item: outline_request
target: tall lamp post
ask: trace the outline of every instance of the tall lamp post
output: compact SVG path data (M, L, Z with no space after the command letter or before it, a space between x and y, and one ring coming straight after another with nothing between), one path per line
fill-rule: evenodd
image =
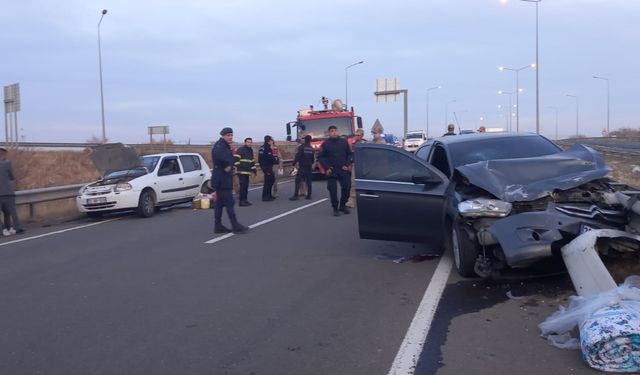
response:
M448 101L445 105L445 129L448 125L448 108L449 104L454 103L457 101L455 100L456 99Z
M512 71L516 73L516 132L519 132L519 92L520 94L521 90L519 87L519 72L525 69L530 68L535 68L537 64L529 64L531 65L523 66L524 67L513 69L515 68L509 68L502 66L501 65L498 69L501 71L507 70L508 71Z
M426 94L426 129L427 137L429 134L429 95L430 91L438 89L442 88L441 87L439 84L438 86L432 87L427 89Z
M549 109L555 110L555 140L558 140L558 108L556 107L551 107L550 105Z
M105 124L104 105L103 88L102 69L101 48L100 27L103 18L107 13L107 9L102 9L100 20L97 27L98 29L98 36L99 58L99 68L100 84L101 106L102 130L102 142L106 144L106 133Z
M579 134L579 97L575 95L567 94L566 95L567 97L571 97L575 99L576 103L576 138Z
M347 108L348 111L348 69L356 65L358 65L364 63L364 61L361 61L354 63L345 67L345 105Z
M543 0L520 0L522 1L535 3L536 15L536 59L535 63L536 67L536 134L540 134L539 111L539 57L538 59L539 53L539 24L538 19L539 9L539 3Z
M609 79L607 78L602 77L598 76L593 76L594 79L598 79L606 81L607 85L607 136L609 136L610 128L610 88Z
M500 90L499 89L498 94L503 95L508 95L508 101L509 103L508 108L507 127L510 132L512 129L512 94L513 93Z

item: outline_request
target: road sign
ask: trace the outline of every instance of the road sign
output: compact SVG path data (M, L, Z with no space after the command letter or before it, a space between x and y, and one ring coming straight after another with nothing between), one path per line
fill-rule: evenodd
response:
M12 113L20 111L20 92L19 83L15 83L15 84L4 86L4 95L5 113Z
M398 99L400 87L399 80L396 78L386 78L382 79L378 79L376 82L376 90L375 94L376 102L382 102L397 101Z
M169 134L169 126L149 126L148 129L148 133L149 135L158 134Z

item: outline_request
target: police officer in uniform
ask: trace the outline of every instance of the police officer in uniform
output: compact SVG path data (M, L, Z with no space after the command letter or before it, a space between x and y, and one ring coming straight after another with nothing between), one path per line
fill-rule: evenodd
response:
M269 135L264 136L264 144L259 150L259 156L258 160L264 176L264 181L262 195L262 201L272 201L276 199L272 194L272 190L275 180L273 166L278 163L278 158L273 154L271 146L274 144L273 138Z
M214 145L212 149L213 170L212 175L212 183L216 190L217 200L215 204L215 220L214 233L245 233L249 228L240 224L237 220L234 208L233 187L234 161L235 162L230 146L233 140L233 130L226 126L220 133L221 137ZM232 225L232 229L225 228L222 223L223 208L225 207L230 221Z
M244 146L240 147L236 150L235 156L236 160L235 164L239 181L239 206L249 206L252 204L247 200L248 196L248 188L251 174L257 174L252 146L252 138L245 138L244 142Z
M314 151L311 145L312 138L309 134L304 137L304 143L298 147L296 154L294 158L293 165L298 165L298 173L295 178L294 195L289 200L299 200L300 183L303 182L307 185L307 192L306 199L310 201L312 190L312 170L314 162Z
M347 214L351 213L345 205L349 198L350 191L352 154L351 148L347 140L338 136L337 127L332 125L328 127L329 137L322 144L318 159L320 163L325 170L325 174L327 177L327 189L329 190L334 216L340 216L342 213ZM337 196L337 185L339 181L341 189L341 196L339 202Z

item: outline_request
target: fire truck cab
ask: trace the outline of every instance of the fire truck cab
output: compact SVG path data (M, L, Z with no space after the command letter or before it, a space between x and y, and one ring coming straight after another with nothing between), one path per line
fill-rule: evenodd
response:
M330 109L323 99L324 110L314 110L313 107L301 109L298 112L296 121L290 122L286 124L287 136L287 141L298 140L303 139L306 135L310 135L312 139L311 143L314 150L318 151L323 141L328 138L328 127L332 125L336 126L338 131L339 136L346 138L351 145L356 129L362 128L362 117L356 116L352 106L351 110L346 109L340 100L336 99L332 104ZM314 168L314 173L322 173L317 162ZM295 140L292 136L293 131L295 131Z

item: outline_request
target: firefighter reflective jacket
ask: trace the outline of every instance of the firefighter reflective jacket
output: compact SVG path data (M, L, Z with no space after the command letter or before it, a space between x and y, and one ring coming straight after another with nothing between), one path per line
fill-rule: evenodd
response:
M234 156L235 158L235 165L237 169L237 174L243 174L248 175L257 173L254 156L252 148L247 146L243 146L238 148Z

